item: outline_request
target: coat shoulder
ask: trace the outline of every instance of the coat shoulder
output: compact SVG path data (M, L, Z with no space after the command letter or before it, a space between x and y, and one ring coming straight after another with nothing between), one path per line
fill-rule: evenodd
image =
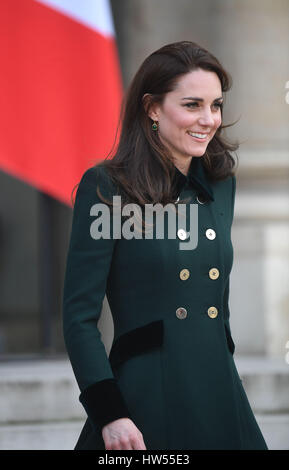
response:
M95 191L100 190L101 194L106 197L112 197L113 195L118 193L117 188L110 175L107 169L104 165L100 164L94 166L87 169L82 176L78 187L78 191L86 191L84 190L90 191L94 190Z
M235 201L236 189L236 177L234 173L224 179L217 181L213 183L213 187L215 198L219 205L223 209L228 211L229 216L232 224L234 216Z

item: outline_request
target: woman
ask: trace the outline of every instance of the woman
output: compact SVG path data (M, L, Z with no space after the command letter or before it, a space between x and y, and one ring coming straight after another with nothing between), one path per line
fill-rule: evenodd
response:
M87 170L81 179L76 196L64 288L63 317L64 338L71 363L81 392L79 398L89 416L74 449L268 449L253 414L235 365L233 357L235 346L231 336L229 318L229 277L233 260L231 237L235 195L234 159L229 152L237 149L238 145L229 144L222 136L223 93L230 88L231 78L215 57L203 48L193 42L180 42L165 46L149 56L140 67L127 93L119 145L113 158ZM172 226L167 212L161 237L145 217L132 238L127 229L123 231L113 227L113 221L121 221L123 229L132 207L129 202L141 208L141 213L151 204L182 209L173 238L167 236ZM111 309L114 325L114 339L108 359L97 325L105 292ZM127 211L117 216L113 211L115 195ZM98 237L100 219L105 226L105 235ZM149 227L151 236L143 235ZM95 218L103 210L103 218Z

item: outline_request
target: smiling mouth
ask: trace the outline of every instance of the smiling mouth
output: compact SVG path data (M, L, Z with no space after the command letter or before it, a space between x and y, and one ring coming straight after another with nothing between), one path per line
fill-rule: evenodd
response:
M206 133L197 133L189 132L188 130L188 135L189 135L194 138L200 141L205 141L207 138L209 134L208 133L204 134Z

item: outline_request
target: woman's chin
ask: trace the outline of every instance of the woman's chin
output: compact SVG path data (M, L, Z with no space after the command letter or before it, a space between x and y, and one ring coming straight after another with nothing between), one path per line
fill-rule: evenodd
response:
M193 156L197 157L201 157L205 154L207 147L205 147L198 149L194 149L194 151L192 153Z

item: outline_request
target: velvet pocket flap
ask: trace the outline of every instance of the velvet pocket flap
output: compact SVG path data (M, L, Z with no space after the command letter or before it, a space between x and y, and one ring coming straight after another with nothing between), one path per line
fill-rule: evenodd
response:
M226 324L224 324L225 328L226 335L227 341L228 346L231 353L233 356L235 349L235 345L229 330Z
M132 330L125 333L119 337L113 342L109 356L109 360L112 367L115 367L132 357L142 354L155 348L161 347L163 343L163 334L164 330L163 325L163 320L158 320Z

